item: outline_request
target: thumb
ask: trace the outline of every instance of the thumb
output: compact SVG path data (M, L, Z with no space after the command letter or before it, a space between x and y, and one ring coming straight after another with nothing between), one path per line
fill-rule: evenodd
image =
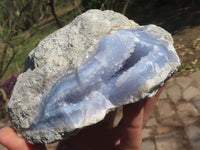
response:
M0 130L0 144L1 144L10 150L46 150L45 146L41 144L37 144L33 145L28 143L24 138L18 136L14 130L13 128L9 127L5 127L1 129Z

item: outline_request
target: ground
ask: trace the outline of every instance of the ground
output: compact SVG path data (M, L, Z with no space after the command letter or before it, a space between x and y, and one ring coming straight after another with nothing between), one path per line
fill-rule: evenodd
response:
M179 70L176 76L182 75L186 75L190 73L200 69L200 26L196 26L196 27L189 28L189 27L180 31L179 31L173 36L174 40L174 45L178 53L182 63L182 65Z

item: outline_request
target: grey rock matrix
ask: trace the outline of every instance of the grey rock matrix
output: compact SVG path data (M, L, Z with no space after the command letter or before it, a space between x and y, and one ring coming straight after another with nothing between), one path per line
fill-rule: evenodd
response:
M135 22L118 13L111 11L90 10L85 13L75 18L71 23L64 27L56 31L48 36L40 42L36 48L32 50L27 59L25 65L25 69L26 71L18 76L17 82L14 88L12 96L8 105L8 112L14 126L18 131L22 130L29 127L32 122L34 121L34 117L38 115L38 106L40 105L42 96L57 80L61 76L66 73L70 73L79 65L94 51L97 44L101 37L106 34L110 32L112 28L118 27L123 28L133 28L139 26ZM62 135L58 134L59 130L58 128L57 131L53 131L48 133L48 135L35 135L35 141L28 137L29 142L36 142L49 143L56 140L62 139Z

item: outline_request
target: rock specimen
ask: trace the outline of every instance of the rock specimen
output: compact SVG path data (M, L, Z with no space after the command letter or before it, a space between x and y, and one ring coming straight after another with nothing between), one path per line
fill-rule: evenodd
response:
M8 105L8 112L14 127L21 134L31 143L50 143L64 138L68 136L76 129L80 129L86 126L96 123L104 118L107 112L119 106L137 101L155 95L158 87L163 84L164 80L169 77L177 68L180 64L179 58L173 46L173 41L171 35L161 28L154 25L143 26L139 26L133 21L129 20L121 14L110 11L90 10L74 19L70 24L56 31L44 39L39 44L29 55L25 64L25 72L19 75L10 101Z

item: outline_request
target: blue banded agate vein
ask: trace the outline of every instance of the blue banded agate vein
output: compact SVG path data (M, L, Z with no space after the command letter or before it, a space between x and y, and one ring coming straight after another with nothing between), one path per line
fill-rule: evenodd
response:
M138 100L155 95L157 86L162 84L166 78L170 76L177 68L180 64L179 58L172 44L159 34L153 31L149 30L149 26L145 26L135 29L119 30L111 34L104 35L99 42L95 53L93 54L71 74L66 74L59 79L43 97L39 110L39 114L35 119L29 130L50 130L53 128L58 128L61 126L69 131L96 123L104 118L107 112L112 109L122 105L138 101Z

